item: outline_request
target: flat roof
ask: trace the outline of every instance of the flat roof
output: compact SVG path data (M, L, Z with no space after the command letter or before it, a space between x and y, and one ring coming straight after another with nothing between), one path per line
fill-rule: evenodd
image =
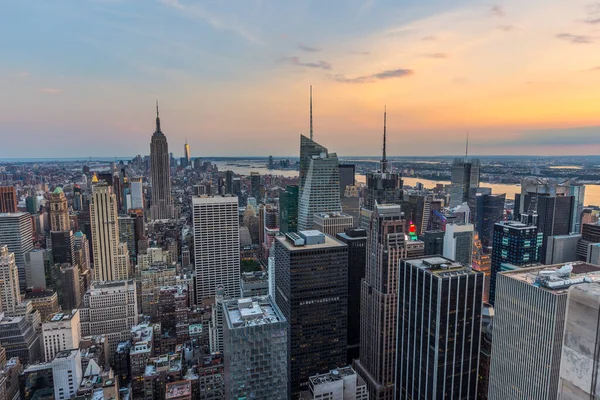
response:
M241 329L249 327L276 323L285 321L285 319L279 310L268 296L238 299L226 301L223 305L226 310L226 318L229 329Z
M569 288L573 285L584 283L600 282L600 266L590 264L583 262L571 262L551 265L544 265L526 268L520 268L513 270L500 272L501 275L526 283L528 283L541 289L559 295L566 294Z
M325 243L317 244L312 244L300 246L295 246L291 243L283 236L278 236L274 238L276 239L288 249L292 251L298 251L319 249L341 247L346 247L346 244L330 236L319 231L302 231L306 236L307 232L317 232L325 237Z
M432 257L427 257L423 258L406 260L406 263L429 272L435 276L444 277L449 277L461 275L473 275L481 272L472 269L460 263L445 257L437 256Z
M315 216L323 219L327 219L332 218L330 219L343 218L354 218L350 215L342 212L322 212L320 213L316 213Z
M237 206L238 200L237 196L231 195L210 195L212 196L204 195L199 196L192 196L192 204L199 204L222 203L235 203Z

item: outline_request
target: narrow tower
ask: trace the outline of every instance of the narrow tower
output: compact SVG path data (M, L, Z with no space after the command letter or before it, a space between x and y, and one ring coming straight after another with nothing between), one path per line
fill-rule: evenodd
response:
M171 194L170 167L170 159L166 137L161 130L158 104L157 100L156 130L152 136L150 147L150 159L152 191L151 218L153 220L171 219L175 217Z
M386 107L384 107L384 116L383 137L383 142L381 166L381 171L382 173L386 173L388 168L388 162L386 156L386 115L387 115L386 111Z

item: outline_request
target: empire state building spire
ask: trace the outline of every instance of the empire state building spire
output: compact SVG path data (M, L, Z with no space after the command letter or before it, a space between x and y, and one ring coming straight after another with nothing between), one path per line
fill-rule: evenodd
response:
M382 159L380 163L381 165L381 172L384 173L388 172L388 161L386 157L386 116L387 112L386 111L386 107L384 107L384 117L383 138Z
M161 131L160 122L159 111L158 100L156 100L156 129L155 133L162 133Z

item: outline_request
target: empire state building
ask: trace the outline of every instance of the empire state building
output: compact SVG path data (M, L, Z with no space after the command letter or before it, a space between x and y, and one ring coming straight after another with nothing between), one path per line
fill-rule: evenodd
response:
M157 106L156 129L152 136L150 147L150 161L152 190L150 215L152 220L173 219L175 215L171 194L170 169L170 159L166 137L161 130L158 106L158 101Z

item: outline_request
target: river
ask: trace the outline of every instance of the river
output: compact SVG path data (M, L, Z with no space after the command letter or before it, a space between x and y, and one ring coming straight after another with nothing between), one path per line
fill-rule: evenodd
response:
M298 175L298 171L290 170L269 170L263 164L257 163L253 165L245 165L241 166L227 165L227 162L220 162L218 161L213 163L218 165L219 171L232 170L235 174L249 175L251 171L258 172L264 174L278 175L288 177L294 177ZM492 184L481 181L481 187L488 187L492 189L492 193L497 194L505 193L507 199L514 199L516 193L520 193L521 187L515 184ZM600 205L600 185L594 184L586 184L584 201L584 205ZM436 181L425 179L409 177L401 177L405 185L414 187L417 182L423 183L424 187L429 189L434 188L436 184L449 184L449 181ZM365 183L365 176L357 174L355 179L360 183Z

